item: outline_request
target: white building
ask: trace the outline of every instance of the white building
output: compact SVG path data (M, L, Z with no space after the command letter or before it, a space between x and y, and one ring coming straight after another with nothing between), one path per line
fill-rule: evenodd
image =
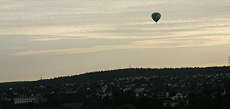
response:
M37 97L17 97L19 98L14 98L13 100L15 105L16 104L23 104L34 103L38 103L39 101Z

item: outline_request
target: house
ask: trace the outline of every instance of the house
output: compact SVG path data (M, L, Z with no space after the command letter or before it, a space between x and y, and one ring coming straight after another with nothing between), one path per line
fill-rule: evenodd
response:
M136 97L138 97L144 92L145 88L136 88L134 91L136 95Z
M14 98L13 100L14 104L26 104L35 103L35 104L39 103L39 101L38 97L17 97L19 98Z

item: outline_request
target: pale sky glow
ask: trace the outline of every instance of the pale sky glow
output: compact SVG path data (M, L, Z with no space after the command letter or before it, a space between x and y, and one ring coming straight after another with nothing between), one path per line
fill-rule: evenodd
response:
M73 75L90 71L124 68L130 65L134 67L174 67L203 66L226 65L230 47L230 0L192 0L188 1L184 0L94 0L23 0L0 0L0 81L10 81L35 80L39 79L41 75L45 78L56 77L62 75ZM158 24L154 23L150 16L154 11L158 11L163 15Z

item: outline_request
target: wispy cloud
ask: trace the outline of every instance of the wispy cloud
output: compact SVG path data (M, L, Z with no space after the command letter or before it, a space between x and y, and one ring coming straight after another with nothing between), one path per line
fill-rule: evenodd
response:
M26 50L18 52L14 55L18 56L39 55L54 55L73 54L77 54L98 52L114 50L127 49L131 49L154 48L166 48L189 47L215 46L219 45L230 44L230 34L229 30L230 28L230 24L227 23L228 19L217 19L212 21L212 23L201 22L205 20L198 20L170 21L171 26L164 26L165 24L156 25L149 22L137 24L121 24L121 27L114 25L100 25L97 29L97 25L90 25L79 28L78 29L74 27L68 31L74 30L78 31L63 33L58 33L64 35L57 36L59 35L33 37L30 41L47 41L47 44L49 41L66 40L77 40L83 38L87 38L91 39L95 38L102 39L136 39L139 41L131 41L128 43L124 44L106 45L102 45L98 44L91 47L82 48L76 47L78 48L69 48L63 49L55 48L57 49L39 50ZM75 37L76 33L77 34L82 37ZM133 25L140 25L140 29L138 26L134 27ZM187 25L179 25L182 23Z
M35 36L30 39L30 41L51 41L66 40L70 40L83 39L87 39L85 37L71 36L62 36L48 35L50 36L44 35L40 35L42 36Z
M115 45L111 45L97 46L86 48L73 48L61 49L41 50L34 50L18 52L15 54L13 55L20 56L39 55L55 55L74 54L80 54L98 52L114 50L129 49L133 49L152 48L169 48L188 47L194 47L211 46L222 45L226 44L230 44L230 37L227 37L230 35L226 35L224 34L222 35L218 35L210 37L205 35L204 36L200 35L198 35L199 37L188 37L190 36L171 38L167 39L163 39L147 40L135 41L125 44Z

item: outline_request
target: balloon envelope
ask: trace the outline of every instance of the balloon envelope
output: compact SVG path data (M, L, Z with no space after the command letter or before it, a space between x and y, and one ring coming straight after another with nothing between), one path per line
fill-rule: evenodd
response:
M152 15L152 19L156 22L158 22L160 20L161 16L162 15L158 12L154 12Z

